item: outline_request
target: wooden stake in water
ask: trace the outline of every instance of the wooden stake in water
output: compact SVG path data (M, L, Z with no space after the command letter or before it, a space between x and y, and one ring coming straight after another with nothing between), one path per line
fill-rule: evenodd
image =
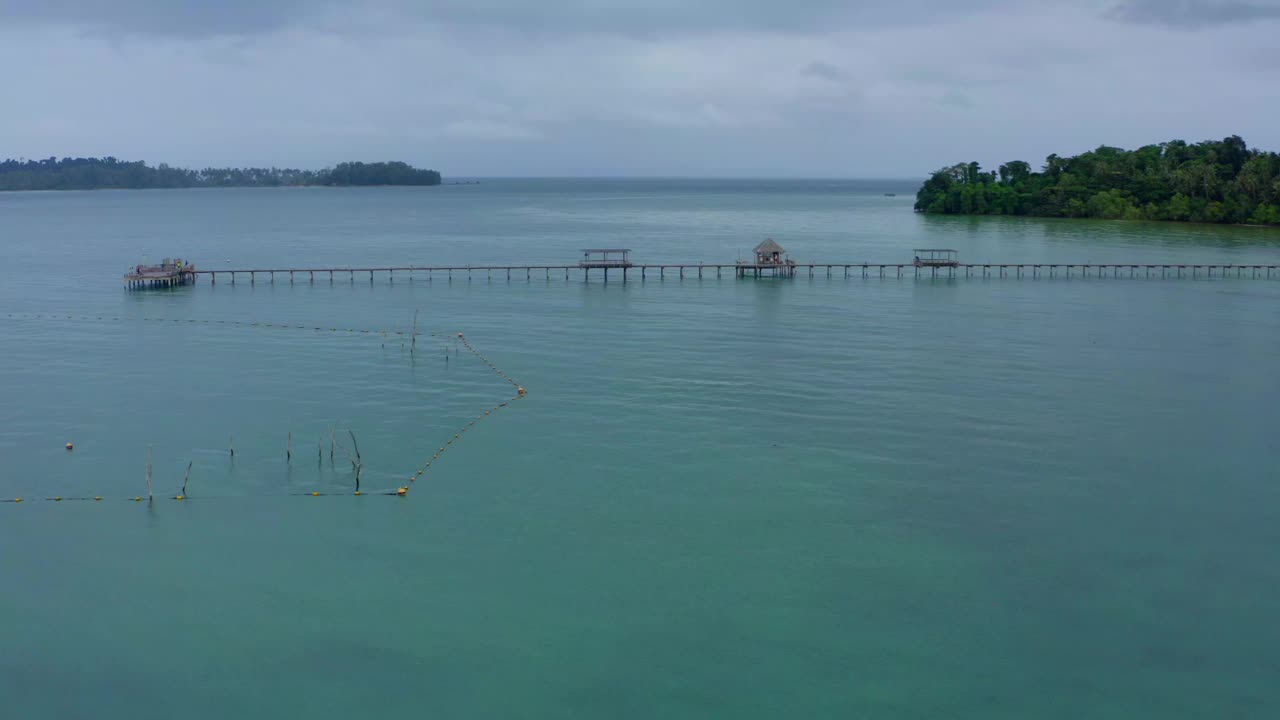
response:
M415 309L413 321L411 340L411 354L413 354L416 349L417 321L419 311Z
M234 437L235 436L231 435L229 441L229 445L230 455L233 459L235 455L234 444Z
M187 486L189 478L193 464L193 461L189 461L188 467L184 476L184 478L181 493L184 497L187 495Z
M148 496L148 503L152 502L153 498L152 469L153 465L152 459L153 455L152 450L152 446L148 446L146 469L146 480Z
M348 431L353 443L353 448L355 453L355 457L352 464L356 467L358 473L360 467L362 467L362 461L355 436L353 431L349 429Z
M291 430L287 436L287 442L286 457L287 463L291 463Z

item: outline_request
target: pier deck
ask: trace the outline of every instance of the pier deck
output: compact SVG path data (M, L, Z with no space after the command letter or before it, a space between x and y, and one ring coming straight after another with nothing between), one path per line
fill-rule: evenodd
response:
M940 267L921 266L914 263L795 263L789 266L795 276L906 278L1158 278L1169 279L1194 278L1280 279L1280 264L1111 263L963 263ZM410 280L442 277L452 280L455 274L470 277L534 279L535 274L548 279L562 273L568 280L572 271L580 271L587 280L593 268L577 264L541 264L519 265L474 265L289 268L252 268L184 270L182 274L194 279L203 274L216 284L220 276L234 284L237 278L247 278L251 284L260 279L274 283L278 275L292 283L298 280L314 282L319 275L324 280L367 278L371 282L380 275L394 282L397 276ZM637 264L595 266L608 280L608 270L612 269L626 281L638 271L641 279L667 278L743 276L741 263L683 263Z

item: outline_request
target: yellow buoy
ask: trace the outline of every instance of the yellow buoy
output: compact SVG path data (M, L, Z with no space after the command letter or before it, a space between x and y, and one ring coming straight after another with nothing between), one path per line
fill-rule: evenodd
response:
M94 499L96 501L101 501L103 497L99 496L95 496Z
M75 448L74 447L73 443L69 442L68 441L65 445L66 450L71 451Z
M139 502L143 499L139 496L135 496L132 501Z
M310 494L313 496L318 496L321 494L317 491L314 491Z
M354 495L359 496L363 494L361 491L357 490L355 492L354 490Z
M60 496L56 496L55 498L54 496L54 501L58 501L58 502L62 501L63 498Z
M408 487L401 487L397 489L396 495L403 496L407 495Z
M178 495L174 497L175 500L179 500L180 501L185 499L185 496L182 495Z
M18 497L14 499L15 504L16 503L20 503L23 502L23 498L19 497Z

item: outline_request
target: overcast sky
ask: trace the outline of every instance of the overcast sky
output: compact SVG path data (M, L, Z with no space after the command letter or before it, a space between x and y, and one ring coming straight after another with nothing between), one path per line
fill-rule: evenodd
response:
M401 159L455 176L506 175L913 177L954 162L1024 159L1039 167L1047 153L1072 154L1104 144L1129 147L1175 138L1198 140L1240 134L1252 145L1280 151L1280 0L493 0L0 0L0 157L107 155L187 166L268 165L318 168L348 159Z

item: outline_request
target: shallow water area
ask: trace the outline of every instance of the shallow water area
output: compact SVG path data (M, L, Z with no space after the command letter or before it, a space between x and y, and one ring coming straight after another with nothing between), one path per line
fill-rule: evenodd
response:
M119 281L127 267L172 255L209 267L573 263L586 247L632 247L636 262L731 262L773 236L800 262L905 262L915 247L955 247L963 262L1280 263L1280 230L1012 218L934 218L910 212L914 183L862 181L496 180L432 188L194 190L0 194L0 498L25 498L0 505L0 704L8 717L420 717L648 717L1147 718L1274 717L1280 705L1272 678L1280 668L1280 571L1269 555L1280 539L1274 428L1280 420L1280 279L864 278L582 280L580 276L286 279L130 293ZM363 496L354 492L349 428L358 439ZM459 342L457 333L529 394L525 396ZM145 492L149 448L156 501L132 502Z

